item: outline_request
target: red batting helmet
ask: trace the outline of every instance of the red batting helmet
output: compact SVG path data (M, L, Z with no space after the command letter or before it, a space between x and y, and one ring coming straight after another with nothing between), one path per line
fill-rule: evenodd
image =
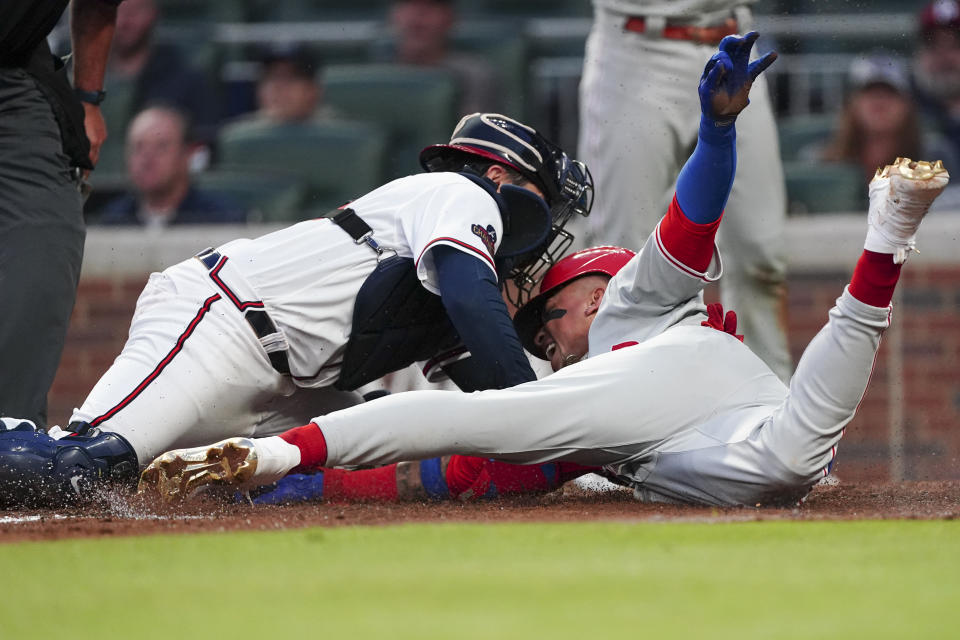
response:
M548 299L569 283L583 276L599 274L614 276L636 253L628 249L612 246L601 246L578 251L560 260L547 271L540 284L540 293L516 312L514 319L514 324L522 344L531 353L541 359L547 360L546 355L533 341L543 324L542 313Z

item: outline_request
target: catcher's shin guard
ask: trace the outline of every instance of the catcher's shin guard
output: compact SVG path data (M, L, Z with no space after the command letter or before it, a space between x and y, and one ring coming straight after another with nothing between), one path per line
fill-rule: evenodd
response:
M118 434L89 430L82 435L72 435L57 440L42 431L24 427L0 433L0 508L25 507L48 507L83 504L93 500L95 488L107 481L128 482L136 478L138 467L137 456L128 442Z

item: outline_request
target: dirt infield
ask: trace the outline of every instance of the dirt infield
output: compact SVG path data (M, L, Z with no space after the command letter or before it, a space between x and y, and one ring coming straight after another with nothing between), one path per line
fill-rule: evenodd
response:
M0 511L0 542L110 536L131 536L170 533L206 533L233 530L266 530L321 526L377 525L432 522L613 521L672 521L831 520L905 518L910 519L952 519L960 517L960 481L907 483L899 485L859 483L816 487L803 504L793 508L744 508L728 509L640 504L626 491L588 493L571 488L536 498L518 498L469 503L447 502L415 503L318 504L279 506L258 506L201 502L167 510L147 509L133 498L114 496L97 508L50 511Z

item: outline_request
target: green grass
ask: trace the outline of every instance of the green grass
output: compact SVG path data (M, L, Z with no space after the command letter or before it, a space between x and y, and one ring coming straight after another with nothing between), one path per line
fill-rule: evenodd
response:
M0 639L36 638L251 638L255 639L332 638L597 638L605 634L641 638L957 638L960 633L960 522L869 521L863 522L650 523L443 525L324 529L29 543L0 546L0 563L4 577L0 601Z

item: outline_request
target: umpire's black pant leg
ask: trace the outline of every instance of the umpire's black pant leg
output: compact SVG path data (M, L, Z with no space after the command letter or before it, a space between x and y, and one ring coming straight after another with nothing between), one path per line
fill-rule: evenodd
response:
M83 253L84 233L82 229L64 225L26 225L2 231L3 239L0 248L0 298L4 306L0 321L0 415L29 418L42 425L47 424L47 392L52 384L60 361L69 322L75 299Z
M47 423L47 394L56 373L76 295L85 239L82 200L61 147L59 128L48 103L32 78L20 69L0 69L0 415L28 418L42 425Z

